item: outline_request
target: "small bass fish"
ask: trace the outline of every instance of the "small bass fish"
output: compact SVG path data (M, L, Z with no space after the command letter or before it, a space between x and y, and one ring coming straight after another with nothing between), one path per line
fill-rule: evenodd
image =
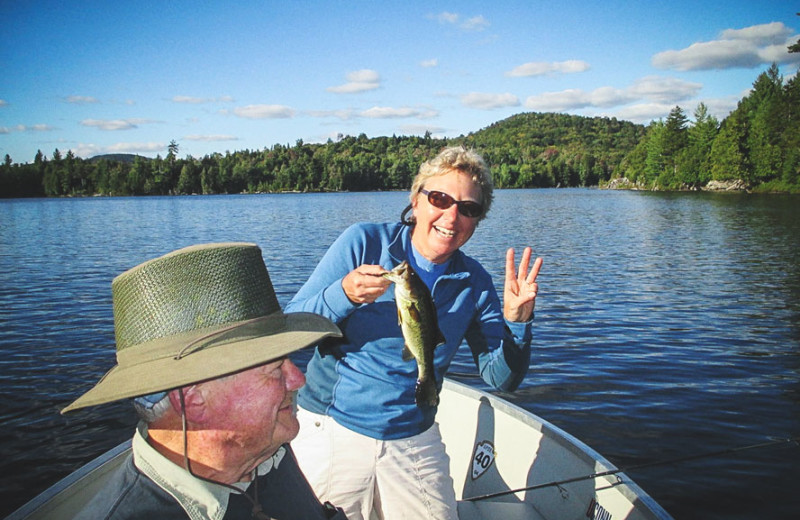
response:
M415 400L418 406L438 406L439 399L434 369L434 349L446 341L439 328L436 310L429 290L407 261L403 262L382 276L395 283L395 296L399 323L405 342L402 355L405 361L416 359L418 367L418 378L415 391Z

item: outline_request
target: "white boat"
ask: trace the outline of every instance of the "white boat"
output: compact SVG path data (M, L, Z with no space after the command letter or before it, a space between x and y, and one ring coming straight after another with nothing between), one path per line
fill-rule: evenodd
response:
M672 519L670 515L624 474L599 454L574 437L539 417L495 396L447 379L444 383L437 417L451 462L451 467L461 520L495 519L512 520L633 520ZM70 519L103 484L106 476L124 460L130 449L129 441L116 447L72 473L14 512L7 520Z
M451 380L445 379L437 418L451 463L450 469L458 501L459 520L497 519L508 520L647 520L672 518L661 506L601 455L571 435L536 415L497 397ZM525 488L534 488L513 493L507 492ZM478 501L470 499L495 495Z

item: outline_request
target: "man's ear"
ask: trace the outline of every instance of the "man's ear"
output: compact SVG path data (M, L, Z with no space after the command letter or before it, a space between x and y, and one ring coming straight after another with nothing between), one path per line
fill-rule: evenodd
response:
M170 391L168 395L171 405L180 417L182 407L180 393L183 392L183 405L186 415L187 421L194 423L202 423L206 418L206 408L205 397L197 384Z

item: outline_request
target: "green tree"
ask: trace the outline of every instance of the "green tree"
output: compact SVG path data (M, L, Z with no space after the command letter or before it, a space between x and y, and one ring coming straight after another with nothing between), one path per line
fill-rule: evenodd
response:
M654 185L656 180L665 170L666 161L665 156L665 125L663 121L659 121L651 124L646 137L646 151L645 166L643 182L646 186Z
M797 74L788 80L784 88L784 101L786 113L786 121L783 133L783 140L782 145L785 155L781 176L782 182L788 187L800 187L800 78Z
M44 170L44 175L43 180L45 195L48 196L58 196L62 195L61 171L62 163L62 157L60 151L56 148L53 153L52 160L46 163Z
M711 167L712 179L720 181L733 180L747 180L749 168L745 144L747 132L746 124L740 111L734 111L721 125L719 133L712 146L711 155Z
M145 187L150 179L150 169L146 161L142 158L137 156L132 166L128 172L126 181L124 194L137 195L142 195L146 193Z
M176 190L177 194L194 194L202 192L200 173L196 164L192 161L186 161L182 166Z
M700 103L694 113L694 122L688 130L688 148L684 171L680 180L685 184L691 186L703 186L711 180L711 155L712 147L718 133L719 123L717 119L708 113L708 108L704 103Z
M681 107L675 106L670 112L664 124L661 142L661 151L663 158L663 166L658 178L660 185L669 188L679 188L681 183L681 175L679 170L684 160L686 147L688 143L687 118Z
M749 124L749 130L747 138L747 146L752 167L752 176L749 180L751 184L757 184L768 181L777 177L782 168L782 131L785 124L783 96L782 95L783 81L777 65L773 63L769 70L759 75L753 85L752 91L743 101L743 108Z
M179 149L179 146L175 140L171 140L168 146L167 161L174 163L177 158L178 153Z

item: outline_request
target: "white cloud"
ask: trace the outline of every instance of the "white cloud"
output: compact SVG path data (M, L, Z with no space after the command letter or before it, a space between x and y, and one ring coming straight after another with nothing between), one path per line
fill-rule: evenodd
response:
M335 93L346 94L358 93L380 88L380 77L377 71L370 69L360 69L362 70L353 71L347 74L347 83L337 86L325 88L327 91Z
M420 66L424 68L430 68L437 67L438 65L438 59L433 59L425 60L421 62L420 61Z
M97 99L91 96L81 96L74 95L64 98L67 103L83 105L87 104L91 104L100 103Z
M580 89L567 89L567 90L556 92L547 92L537 95L528 97L525 103L525 107L533 110L545 112L558 112L571 110L580 108L584 108L591 105L590 96L584 91Z
M233 113L238 117L250 119L282 119L294 117L295 111L290 107L282 105L277 105L258 104L254 105L250 105L234 108Z
M528 97L525 103L526 108L533 110L552 112L566 111L590 107L596 107L605 108L629 104L638 101L646 101L645 105L650 104L666 104L672 106L676 103L696 96L702 88L701 84L673 78L654 76L647 76L636 81L630 86L623 89L618 89L611 87L602 87L589 92L579 89L572 89L556 92L548 92Z
M447 12L443 12L437 15L433 15L432 18L436 19L439 23L446 24L454 24L458 23L459 19L459 14Z
M602 107L609 107L623 105L634 101L636 98L629 90L613 88L614 87L600 87L588 94L588 104L593 106Z
M36 124L34 125L18 125L11 127L0 127L0 134L9 134L12 132L37 132L52 131L57 129L46 124Z
M332 118L339 119L345 121L352 119L354 116L354 111L351 109L342 109L340 110L314 110L306 111L306 114L312 117L321 118Z
M673 103L691 98L697 95L701 90L703 85L699 83L690 82L674 78L655 76L649 76L636 80L632 86L626 90L631 96L645 98L656 102Z
M425 109L406 107L397 108L387 107L380 107L376 106L358 113L361 117L374 119L403 118L412 118L425 119L435 117L439 114L437 111L430 109Z
M445 24L454 25L465 31L482 31L488 27L490 23L484 16L480 15L474 16L462 21L461 15L445 11L436 15L429 15L428 18L436 20L441 24Z
M126 120L107 120L85 119L80 124L84 126L93 127L103 130L110 131L134 129L138 127L131 122Z
M4 107L9 105L8 104L6 100L2 99L0 99L0 107Z
M539 76L555 74L566 74L582 72L587 70L591 67L587 62L579 60L569 60L560 62L529 62L518 66L505 74L507 77L524 77Z
M112 153L129 153L134 154L166 152L168 144L156 142L138 143L130 143L122 142L106 146L102 146L94 144L86 144L82 143L75 147L70 148L76 156L87 158L97 155Z
M481 15L467 19L460 27L463 29L469 31L482 31L490 25L489 21Z
M499 108L520 106L520 102L517 96L509 93L497 94L473 92L462 95L460 98L462 105L472 108L487 110Z
M781 22L774 22L767 24L756 25L740 29L729 29L721 32L719 39L706 42L698 42L680 50L668 50L654 55L651 61L653 65L658 68L686 71L691 70L707 70L737 68L753 68L774 62L783 64L800 63L800 56L789 53L787 47L793 43L792 30Z
M139 143L127 143L123 142L105 147L105 150L110 153L141 153L165 151L168 146L164 143L155 142Z
M106 131L128 130L138 128L139 125L157 123L154 120L133 118L134 119L101 120L99 119L86 119L81 121L80 124L84 126L97 128Z
M214 98L202 98L187 96L182 96L178 95L173 97L171 101L178 103L195 104L218 103L227 102L231 102L235 100L232 97L228 96L222 96Z
M184 140L191 141L209 142L230 141L236 141L240 139L236 137L229 135L199 135L196 134L192 135L187 135L183 137Z
M747 27L742 29L728 29L721 32L720 38L724 40L747 40L759 45L782 43L786 41L792 34L794 30L784 25L781 21Z

